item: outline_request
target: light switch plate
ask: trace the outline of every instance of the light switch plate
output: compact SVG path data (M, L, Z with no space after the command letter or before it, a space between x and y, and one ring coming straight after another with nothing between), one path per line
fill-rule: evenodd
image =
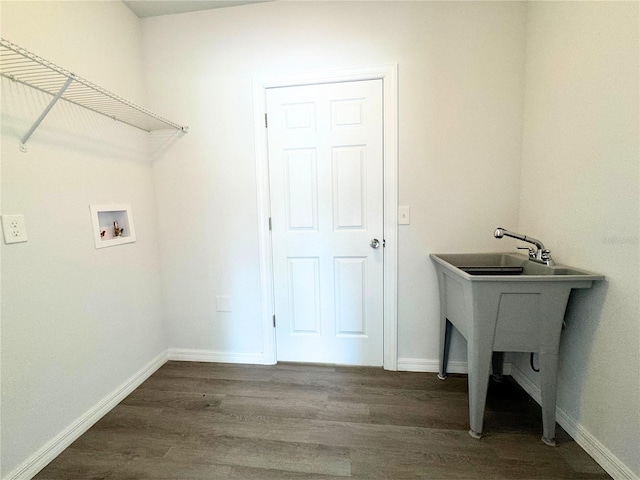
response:
M410 207L408 206L400 206L399 208L398 223L400 225L409 225L410 223Z
M24 215L2 215L2 223L5 243L8 244L24 242L28 241L25 222Z

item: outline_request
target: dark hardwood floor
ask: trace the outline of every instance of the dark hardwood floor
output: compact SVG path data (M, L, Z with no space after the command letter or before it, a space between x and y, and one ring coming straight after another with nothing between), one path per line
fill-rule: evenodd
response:
M540 407L508 377L501 383L491 383L485 416L485 437L478 441L468 436L467 376L453 375L441 382L433 373L388 372L381 369L285 364L262 366L202 363L168 362L35 477L39 479L246 479L335 478L340 477L401 479L418 478L441 479L601 479L610 478L559 426L555 449L540 442L542 428Z

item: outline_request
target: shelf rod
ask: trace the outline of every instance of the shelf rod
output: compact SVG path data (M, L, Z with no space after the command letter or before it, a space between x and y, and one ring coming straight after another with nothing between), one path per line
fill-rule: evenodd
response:
M61 97L64 92L74 79L74 78L70 76L42 113L29 130L21 139L20 144L21 149L24 149L26 143L30 137L44 119L55 104Z

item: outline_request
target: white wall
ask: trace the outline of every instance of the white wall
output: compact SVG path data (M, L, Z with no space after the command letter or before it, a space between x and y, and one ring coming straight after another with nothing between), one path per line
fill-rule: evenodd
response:
M376 2L274 2L235 8L143 19L145 60L152 104L171 106L167 115L186 119L191 132L154 165L160 220L164 287L170 347L215 352L261 354L262 348L255 166L253 136L252 78L258 76L389 63L399 64L399 204L411 206L412 225L400 228L399 292L399 356L403 365L433 362L437 359L438 318L437 282L428 254L433 252L498 250L506 247L491 237L496 225L517 225L519 191L525 36L525 5L520 3ZM216 314L215 295L231 295L232 313Z
M519 229L544 241L558 262L606 274L606 280L588 291L574 292L570 302L561 347L558 406L638 476L640 472L640 388L639 235L640 231L639 120L639 2L531 2L528 10L526 79L521 199ZM537 385L536 375L528 368L528 359L522 356L516 363Z
M7 80L2 79L2 214L21 213L25 215L29 242L1 246L2 264L1 425L2 479L14 474L48 443L166 350L160 304L160 269L156 211L152 175L148 159L148 134L60 102L28 142L29 153L19 153L18 141L51 98ZM133 101L144 103L145 95L139 20L120 2L2 2L1 36ZM94 248L89 207L93 203L131 203L138 237L137 243L98 250Z

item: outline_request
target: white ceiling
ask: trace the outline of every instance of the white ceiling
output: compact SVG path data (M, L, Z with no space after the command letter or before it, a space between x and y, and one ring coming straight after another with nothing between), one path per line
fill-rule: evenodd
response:
M174 14L228 7L236 6L255 3L260 3L271 0L123 0L123 3L140 18Z

